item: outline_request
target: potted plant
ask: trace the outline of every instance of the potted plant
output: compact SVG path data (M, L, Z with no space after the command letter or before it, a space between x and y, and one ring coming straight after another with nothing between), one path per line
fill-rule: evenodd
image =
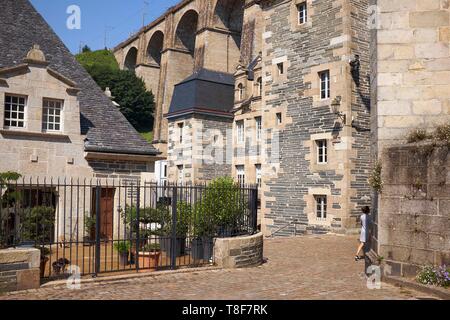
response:
M177 213L175 231L176 236L175 247L175 254L177 257L185 255L186 241L187 235L189 227L189 223L192 211L191 205L185 202L181 201L177 203ZM160 238L161 250L165 251L170 255L172 248L173 227L172 218L170 214L165 215L166 218L162 225L162 227L157 233Z
M195 211L194 223L193 234L193 238L191 243L192 255L193 260L210 260L212 256L213 246L212 247L214 232L214 222L212 219L213 217L206 212L202 211L201 206L196 206Z
M131 242L129 241L119 241L114 244L114 247L117 252L118 252L119 256L119 263L121 266L125 266L128 265L128 257L130 252L131 246Z
M139 260L139 264L140 268L157 268L159 264L159 260L161 255L161 248L159 243L149 243L151 244L146 244L138 254Z

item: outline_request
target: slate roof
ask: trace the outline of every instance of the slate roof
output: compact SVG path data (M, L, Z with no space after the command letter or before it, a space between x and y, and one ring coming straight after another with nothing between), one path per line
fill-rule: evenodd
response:
M167 117L169 118L181 114L189 112L207 113L225 116L231 116L231 111L234 104L234 76L231 74L208 70L209 69L200 69L192 75L176 85L174 91L171 103Z
M1 0L0 19L0 68L11 67L22 63L28 52L35 44L39 45L49 63L49 67L75 82L80 90L78 97L80 105L81 117L80 125L82 134L86 134L85 150L90 151L125 154L148 155L155 155L159 153L153 146L143 139L140 135L115 106L70 52L42 17L27 0Z

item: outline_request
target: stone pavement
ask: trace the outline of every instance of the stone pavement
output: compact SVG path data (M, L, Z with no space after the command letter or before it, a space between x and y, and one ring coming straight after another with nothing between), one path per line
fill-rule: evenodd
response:
M294 238L272 239L265 241L265 256L268 262L257 268L230 270L213 270L184 273L173 273L156 276L143 277L116 281L83 283L80 290L71 290L62 285L52 286L26 292L16 293L0 296L0 300L5 299L88 299L92 300L119 299L185 299L194 300L211 299L215 300L258 299L380 299L392 300L421 298L426 295L408 289L404 289L383 283L380 290L369 290L366 285L366 280L362 276L364 262L354 262L354 256L357 240L356 236L321 235Z

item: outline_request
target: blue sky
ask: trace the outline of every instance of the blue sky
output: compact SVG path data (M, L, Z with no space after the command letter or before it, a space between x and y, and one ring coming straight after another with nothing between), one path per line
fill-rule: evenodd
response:
M107 31L106 36L106 41L107 47L111 48L119 43L129 37L131 33L137 31L142 25L144 11L145 13L145 24L149 23L158 17L170 7L178 3L180 0L31 0L31 2L64 42L72 53L78 53L80 46L86 44L93 50L99 49L103 49L105 45L105 30ZM66 13L67 9L70 5L76 5L80 7L81 13L81 30L69 30L65 24L70 15Z

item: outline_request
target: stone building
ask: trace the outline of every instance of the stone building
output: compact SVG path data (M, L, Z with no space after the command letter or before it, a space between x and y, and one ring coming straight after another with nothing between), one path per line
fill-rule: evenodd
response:
M378 210L372 247L377 254L384 257L390 267L388 271L394 275L415 275L419 265L434 264L450 264L450 227L449 223L450 207L450 183L448 149L443 145L433 147L431 143L406 144L406 138L411 130L417 128L425 129L430 132L440 124L450 124L450 5L448 0L429 0L425 1L407 0L390 1L372 0L371 85L372 110L371 114L373 158L378 158L383 166L382 179L384 186L382 194L378 198Z
M260 221L265 234L290 235L307 231L318 232L331 230L342 232L357 227L356 218L360 213L360 207L370 203L370 190L367 181L370 170L370 119L368 1L338 0L246 1L184 0L113 50L121 67L134 69L157 95L155 144L169 159L169 178L181 181L204 181L226 173L245 183L258 183L261 191ZM234 102L229 106L218 103L225 116L206 121L175 121L170 109L185 108L186 103L175 98L177 92L187 88L186 82L195 82L198 74L234 75ZM211 149L225 154L226 164L215 163L214 170L206 169L204 158L211 156ZM219 132L205 136L210 127L216 127ZM212 90L204 95L213 100L216 92ZM218 109L211 100L207 109ZM202 160L188 164L197 155ZM199 91L191 87L191 95L195 96ZM201 109L202 105L198 104L193 109ZM202 122L201 130L194 130Z
M60 183L72 181L87 181L91 178L106 178L127 181L154 180L154 163L158 158L159 152L141 137L84 69L75 59L50 27L27 0L4 0L1 5L0 16L0 165L0 172L13 171L20 173L27 183L33 184L33 192L46 193L37 186L37 182L50 184L52 177L55 184L59 177ZM51 191L58 198L57 210L72 210L77 204L70 202L58 191ZM118 191L111 189L101 197L110 202L120 196ZM119 202L115 201L115 205L106 213L111 222ZM68 220L61 220L57 228L72 223ZM92 189L86 188L87 204L92 194ZM113 221L120 221L116 216Z

